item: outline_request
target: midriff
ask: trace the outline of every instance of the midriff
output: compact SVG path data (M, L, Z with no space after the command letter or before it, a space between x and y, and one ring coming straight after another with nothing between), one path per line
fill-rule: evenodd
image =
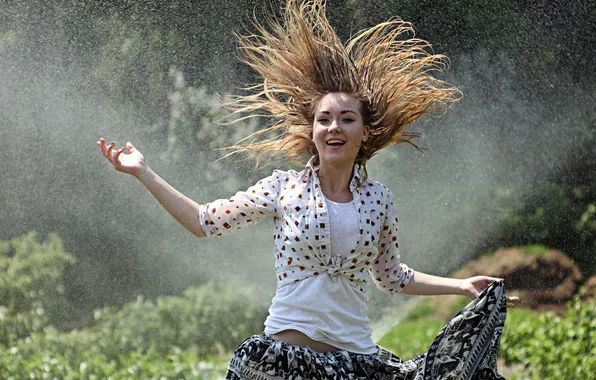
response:
M339 349L326 343L314 340L309 337L303 333L297 330L290 329L288 330L284 330L278 333L272 334L271 338L278 341L282 341L292 345L301 346L307 346L314 350L318 352L325 352L338 351Z

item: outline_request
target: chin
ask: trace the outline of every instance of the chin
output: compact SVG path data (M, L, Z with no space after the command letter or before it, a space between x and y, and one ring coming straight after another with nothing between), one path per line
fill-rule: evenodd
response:
M326 155L320 155L320 162L323 163L335 166L339 166L344 165L353 166L355 162L355 157L348 156L344 155L332 154L328 154Z

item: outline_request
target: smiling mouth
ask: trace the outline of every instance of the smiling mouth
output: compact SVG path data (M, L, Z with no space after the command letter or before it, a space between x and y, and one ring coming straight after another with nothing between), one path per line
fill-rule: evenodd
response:
M340 140L330 140L325 143L329 146L341 146L345 144L345 142Z

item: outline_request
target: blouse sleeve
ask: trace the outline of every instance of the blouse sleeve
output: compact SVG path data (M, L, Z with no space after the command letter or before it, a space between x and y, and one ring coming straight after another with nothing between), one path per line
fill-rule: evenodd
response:
M406 265L400 262L399 245L397 239L398 223L394 208L393 195L389 189L387 189L388 195L385 201L385 219L382 228L378 245L379 254L371 266L370 273L373 280L378 289L391 293L399 293L405 288L412 278L414 271Z
M199 218L203 229L207 236L221 236L242 227L254 224L265 218L272 218L278 215L277 209L280 184L280 172L274 171L272 175L261 180L253 186L244 191L238 192L229 199L219 199L200 206Z

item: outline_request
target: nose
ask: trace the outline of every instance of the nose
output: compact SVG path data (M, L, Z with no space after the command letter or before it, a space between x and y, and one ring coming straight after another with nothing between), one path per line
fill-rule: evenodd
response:
M329 123L328 131L331 132L341 132L341 127L338 121L336 120L332 120L330 124Z

